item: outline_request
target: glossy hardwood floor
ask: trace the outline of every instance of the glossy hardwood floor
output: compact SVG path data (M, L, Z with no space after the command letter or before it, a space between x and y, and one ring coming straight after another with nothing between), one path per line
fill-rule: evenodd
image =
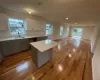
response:
M53 49L52 60L49 61L44 65L40 68L38 70L32 60L31 55L31 51L28 51L17 54L16 55L5 58L5 59L0 65L0 80L92 80L92 76L91 61L90 45L89 41L85 40L75 39L70 38L68 39L64 39L56 42L60 43Z
M31 51L24 51L26 52L19 53L15 55L5 58L5 60L1 63L0 64L0 80L25 80L26 77L31 74L35 71L36 71L37 68L36 67L32 60L31 56L32 57L31 53L32 55Z

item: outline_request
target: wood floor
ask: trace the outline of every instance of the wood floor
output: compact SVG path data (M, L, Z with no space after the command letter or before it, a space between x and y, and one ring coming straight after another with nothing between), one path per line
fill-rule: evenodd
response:
M92 75L91 62L91 58L90 45L89 41L85 40L74 39L68 38L70 39L65 39L58 41L56 41L60 44L53 49L52 60L51 60L41 67L42 68L37 69L33 61L32 60L31 55L31 51L27 51L20 53L17 54L6 58L5 59L1 64L0 62L0 80L92 80Z

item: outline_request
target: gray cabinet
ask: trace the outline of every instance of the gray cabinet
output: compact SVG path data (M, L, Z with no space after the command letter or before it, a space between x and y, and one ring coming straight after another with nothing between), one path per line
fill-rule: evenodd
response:
M0 44L0 63L2 61L4 57L2 51L1 42Z
M17 40L5 41L1 43L2 47L2 49L4 56L8 56L16 53L19 52L29 49L29 44L28 39L21 39Z
M37 41L45 40L49 38L46 36L42 36L44 37L37 37Z
M19 48L20 46L20 51L23 51L29 49L30 43L29 45L29 40L27 39L22 39L18 42L20 43Z
M2 49L4 56L7 56L17 52L19 52L20 48L19 46L20 44L18 40L13 40L9 41L6 41L2 42Z

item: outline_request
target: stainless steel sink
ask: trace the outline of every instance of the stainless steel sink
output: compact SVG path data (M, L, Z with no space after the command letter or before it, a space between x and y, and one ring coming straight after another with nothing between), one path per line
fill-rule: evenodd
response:
M26 37L15 37L15 39L24 39Z

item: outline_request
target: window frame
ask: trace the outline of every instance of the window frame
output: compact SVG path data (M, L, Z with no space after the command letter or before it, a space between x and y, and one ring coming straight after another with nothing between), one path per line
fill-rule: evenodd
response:
M21 33L19 32L20 35L22 35L26 34L26 21L23 19L16 18L10 17L8 19L8 25L10 32L11 35L18 35L18 33L17 32L13 33L11 30L9 19L20 20L24 21L23 22L23 31L25 32ZM17 26L17 28L18 28L18 27Z

